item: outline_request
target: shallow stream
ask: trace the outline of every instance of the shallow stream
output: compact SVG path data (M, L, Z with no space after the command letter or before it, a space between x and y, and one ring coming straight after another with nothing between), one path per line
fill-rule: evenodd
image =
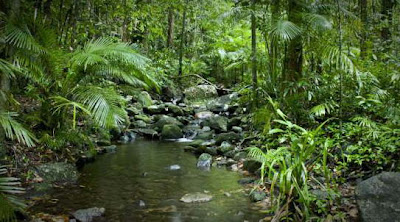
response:
M214 167L209 171L203 171L196 168L196 157L189 153L184 152L182 143L151 141L137 141L131 144L117 146L117 153L111 153L99 156L95 162L85 165L81 171L81 175L76 186L53 190L50 194L51 199L56 199L56 203L44 202L34 207L33 211L55 214L68 214L79 209L84 209L94 207L104 207L106 211L105 216L101 221L149 221L153 222L168 221L178 222L183 221L214 221L218 222L225 221L259 221L263 216L254 204L250 202L248 197L242 186L237 181L242 177L239 173L226 170L225 167L221 168ZM210 202L202 203L183 203L178 200L185 194L195 192L208 193L214 197ZM171 165L180 165L180 170L170 170Z

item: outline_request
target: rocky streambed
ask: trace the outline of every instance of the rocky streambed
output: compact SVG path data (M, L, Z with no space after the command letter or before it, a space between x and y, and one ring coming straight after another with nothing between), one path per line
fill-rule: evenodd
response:
M211 86L199 86L185 90L185 100L174 99L170 101L153 99L146 91L132 97L128 96L127 100L130 104L128 110L131 126L123 132L113 132L113 137L119 141L121 145L112 145L98 137L95 142L99 145L96 152L106 154L96 158L92 163L92 155L83 155L78 161L78 165L85 165L78 174L69 164L59 163L43 165L37 168L38 178L43 180L35 185L37 191L46 190L37 197L36 192L28 197L36 202L30 209L36 221L241 221L245 220L258 221L266 215L260 211L268 209L269 203L266 195L259 192L250 192L255 179L242 167L249 165L245 160L246 154L242 145L249 126L244 119L245 110L238 105L239 94L235 93L218 96L216 89ZM252 162L254 171L259 167Z

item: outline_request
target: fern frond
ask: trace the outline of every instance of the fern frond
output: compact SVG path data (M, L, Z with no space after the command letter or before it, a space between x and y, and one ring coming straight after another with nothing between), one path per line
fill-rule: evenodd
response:
M36 140L33 134L27 130L19 123L12 117L14 117L18 116L18 114L14 112L6 112L2 111L1 113L0 111L0 126L4 129L6 136L7 137L12 140L16 139L17 141L26 145L32 148L35 144L34 140Z

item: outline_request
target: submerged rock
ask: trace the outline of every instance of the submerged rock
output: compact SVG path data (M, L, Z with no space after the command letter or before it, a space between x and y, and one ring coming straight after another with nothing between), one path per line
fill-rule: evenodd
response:
M211 155L207 153L204 153L200 155L197 162L197 166L198 168L207 170L210 169L210 168L212 164L212 157Z
M76 211L73 213L72 214L76 219L82 222L91 222L96 217L101 217L105 212L105 208L100 208L94 207L92 208L84 209Z
M71 164L62 162L58 162L56 163L49 163L41 165L37 167L37 172L40 177L43 178L43 183L37 184L35 184L35 188L38 190L45 190L51 187L53 183L60 183L64 184L69 183L74 183L77 181L78 177L78 173L75 166Z
M356 189L356 195L358 207L359 207L362 221L367 222L383 222L400 221L400 172L384 172L359 183Z
M102 147L106 153L115 153L117 148L117 146L115 145L109 145L111 146L106 146Z
M173 170L179 170L182 168L178 165L172 165L168 167L170 168L168 169Z
M186 194L179 200L185 203L193 203L208 202L212 200L213 196L211 195L197 192L197 193Z

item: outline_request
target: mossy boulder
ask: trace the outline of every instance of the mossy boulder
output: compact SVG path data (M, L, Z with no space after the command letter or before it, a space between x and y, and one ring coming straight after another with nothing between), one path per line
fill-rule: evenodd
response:
M160 131L163 129L164 125L175 125L179 127L179 128L183 127L183 124L179 121L176 118L165 115L162 115L159 119L155 124L155 130Z
M174 104L170 103L166 104L166 111L169 113L173 114L175 116L182 116L184 115L184 111L178 106Z
M233 150L234 146L228 142L227 141L223 141L218 149L221 153L226 153L232 150Z
M233 132L229 132L227 133L222 133L217 135L215 139L217 144L220 144L225 141L232 143L232 142L239 141L241 137L239 134Z
M148 107L152 105L153 105L153 101L149 93L145 91L140 92L137 97L137 101L144 107Z
M206 169L206 170L210 169L210 168L212 164L212 157L211 155L207 153L204 153L200 155L197 162L197 167L201 169Z
M161 138L164 139L178 139L183 137L183 135L182 131L180 127L174 124L175 125L169 124L165 125L164 124L161 134Z
M218 132L226 132L227 130L228 123L228 119L226 117L220 116L212 116L204 120L201 124L203 127L206 126L210 127L210 128L215 130Z
M149 123L151 123L152 119L152 118L148 116L143 114L138 114L140 115L136 115L133 117L137 120L140 120L148 124Z

